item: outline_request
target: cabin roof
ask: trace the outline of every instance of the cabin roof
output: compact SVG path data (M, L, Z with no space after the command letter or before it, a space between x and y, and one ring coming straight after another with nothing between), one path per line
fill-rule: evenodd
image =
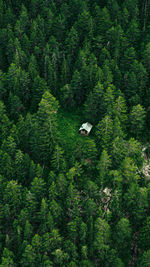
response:
M79 130L79 131L84 130L85 130L89 133L91 130L93 126L91 126L93 125L87 122L85 123L83 123Z

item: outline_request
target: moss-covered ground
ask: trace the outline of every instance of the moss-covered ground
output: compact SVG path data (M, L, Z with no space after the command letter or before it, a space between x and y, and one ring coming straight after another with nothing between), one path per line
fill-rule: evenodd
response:
M76 151L77 144L85 144L87 138L91 138L90 137L86 137L79 134L79 129L83 121L82 117L79 112L71 112L60 110L59 109L58 116L58 121L59 125L60 137L61 146L65 152L65 156L69 159L70 158L71 159L74 155L75 149Z

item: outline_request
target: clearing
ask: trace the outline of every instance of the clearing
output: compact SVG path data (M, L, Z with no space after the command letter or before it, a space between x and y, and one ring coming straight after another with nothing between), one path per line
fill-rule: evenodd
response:
M77 147L77 144L83 145L86 143L88 138L91 138L89 137L80 135L79 133L79 129L81 125L83 122L83 120L80 114L80 111L75 112L71 111L71 112L60 110L59 109L58 116L58 120L60 135L61 145L63 149L65 152L65 156L71 163L72 157L73 157Z

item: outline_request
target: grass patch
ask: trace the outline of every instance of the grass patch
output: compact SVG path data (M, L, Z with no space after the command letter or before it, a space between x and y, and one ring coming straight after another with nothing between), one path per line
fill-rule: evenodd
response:
M61 145L65 153L66 158L70 161L74 155L74 151L75 152L77 143L81 143L81 144L85 143L88 137L82 136L79 133L79 129L83 121L82 117L76 112L69 112L61 110L58 113L58 119L60 135Z

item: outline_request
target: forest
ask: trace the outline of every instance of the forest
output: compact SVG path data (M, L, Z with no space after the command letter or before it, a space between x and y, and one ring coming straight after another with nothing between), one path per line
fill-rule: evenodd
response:
M150 0L0 0L0 267L150 267L150 112ZM80 135L79 129L84 122L89 122L93 126L89 136Z

